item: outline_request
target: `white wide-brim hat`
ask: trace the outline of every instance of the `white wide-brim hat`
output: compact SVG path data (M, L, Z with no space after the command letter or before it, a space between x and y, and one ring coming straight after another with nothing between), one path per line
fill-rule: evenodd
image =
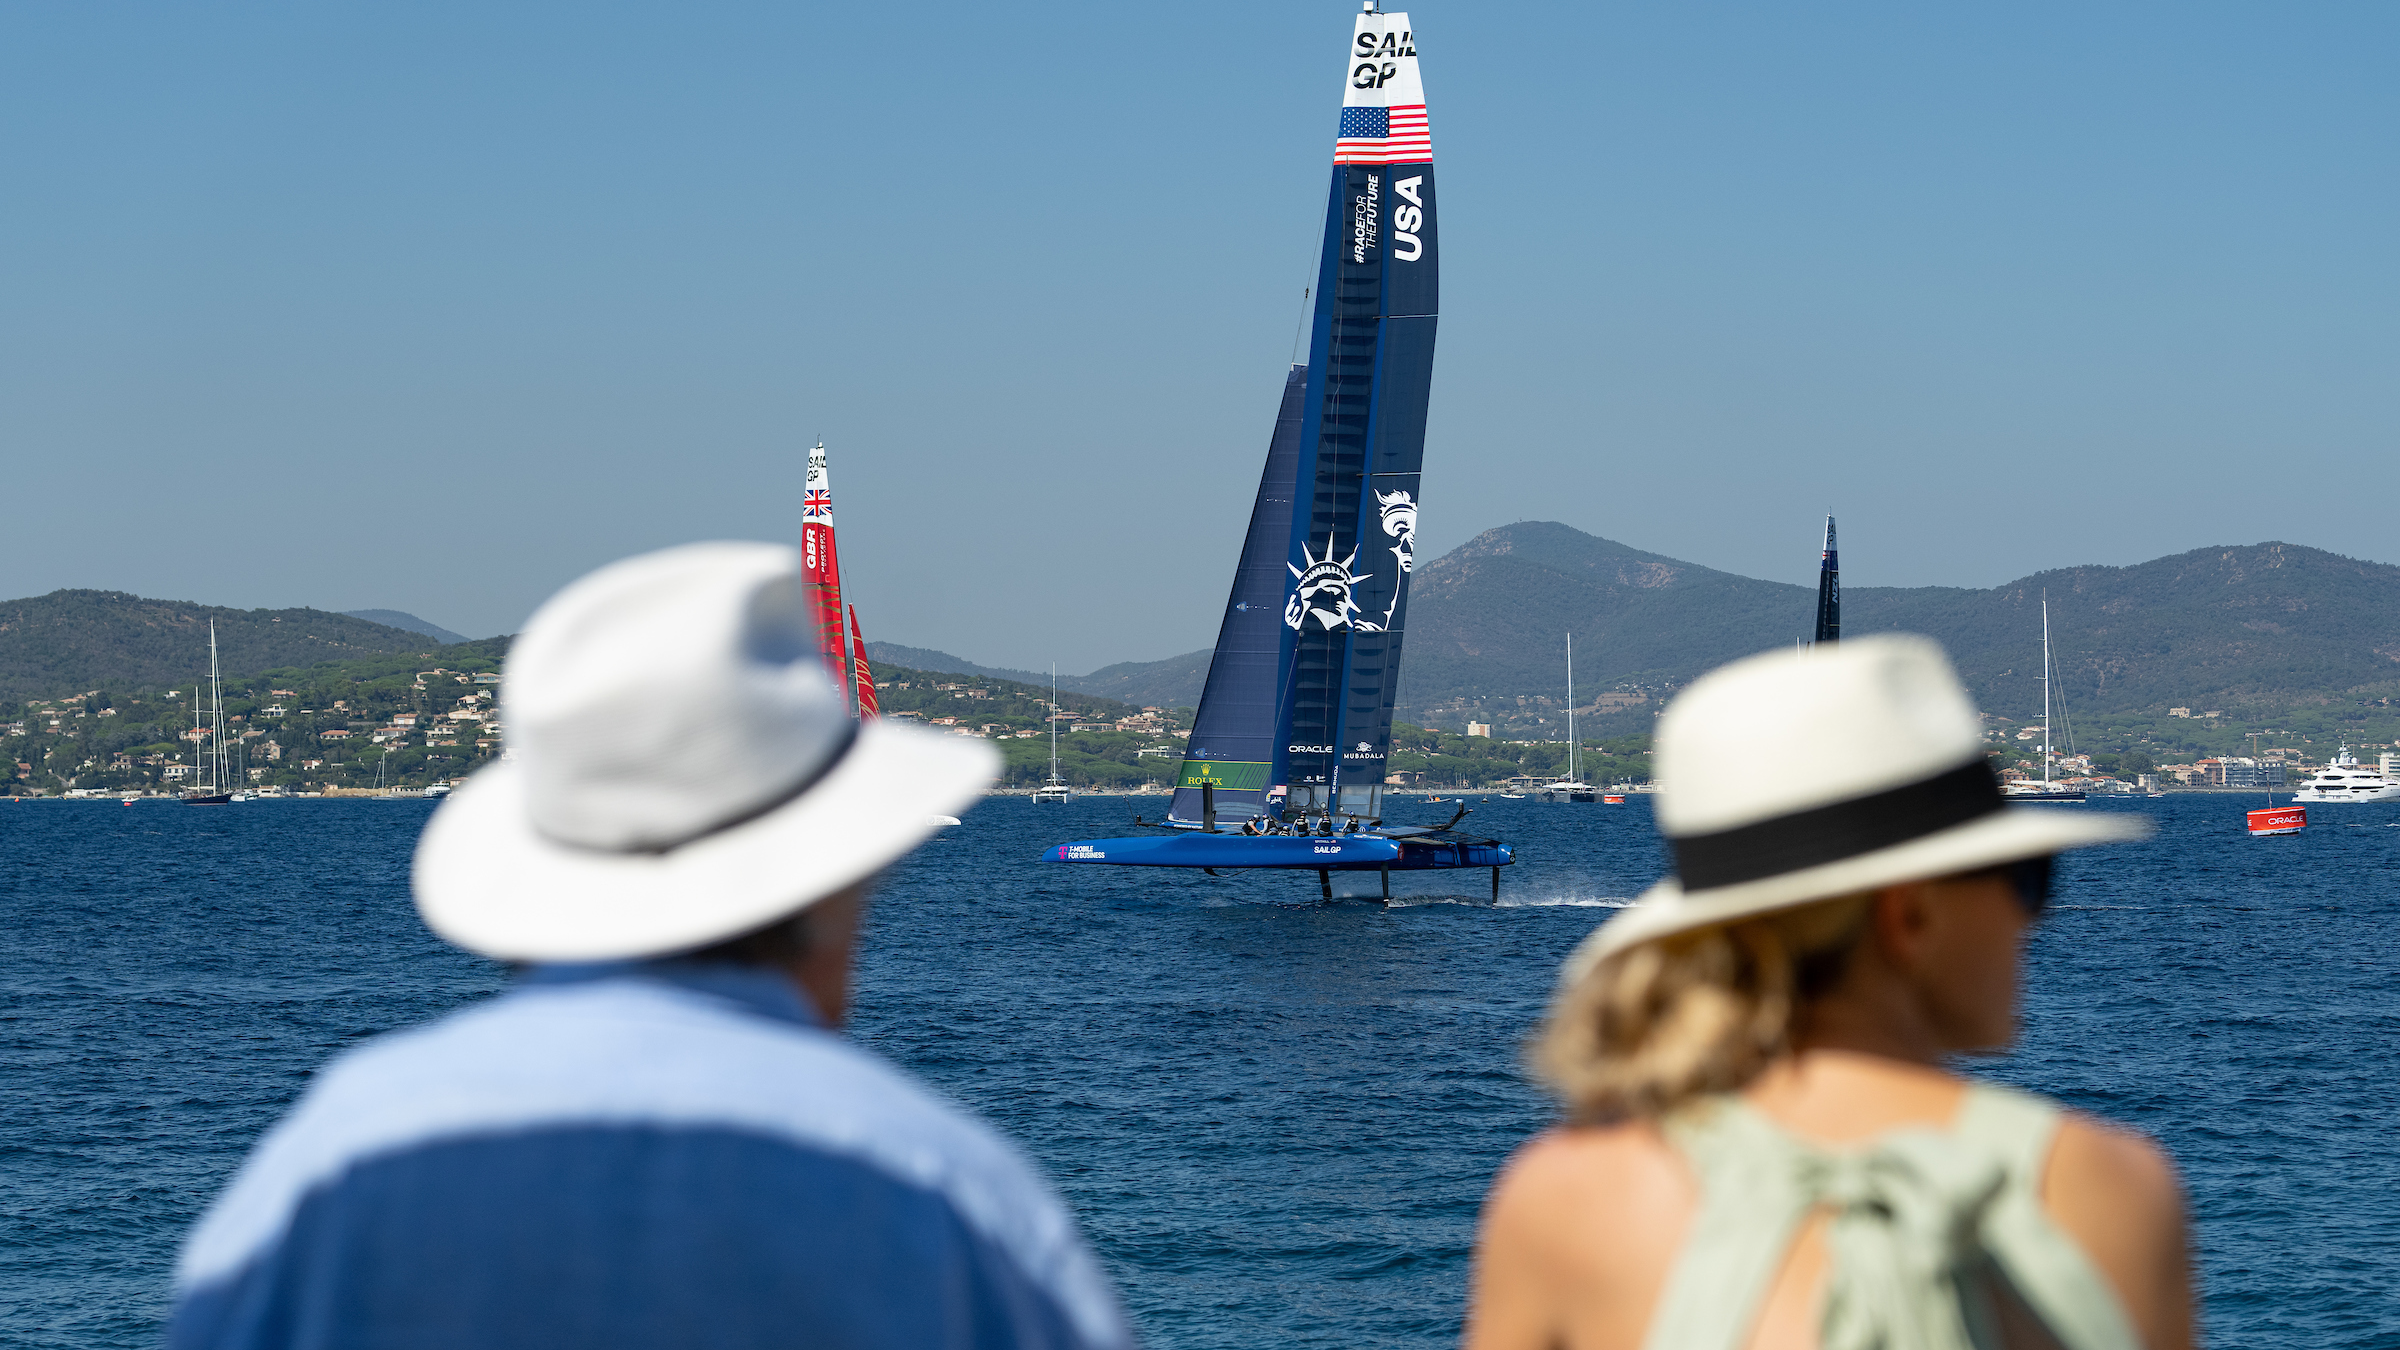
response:
M980 796L999 766L988 745L876 720L857 722L817 652L817 627L794 550L774 544L711 543L674 548L609 565L569 585L534 614L507 657L500 701L508 759L478 772L437 810L416 848L412 881L421 916L438 935L469 950L504 960L578 961L674 955L761 928L877 873L934 833L936 816L955 813Z
M1676 860L1676 874L1657 882L1579 945L1563 971L1570 982L1615 954L1645 941L1880 887L1974 871L2091 845L2144 838L2152 829L2147 817L2007 804L1987 760L1977 713L1939 645L1923 636L1880 635L1795 651L1769 652L1727 665L1697 680L1662 714L1656 736L1657 820Z

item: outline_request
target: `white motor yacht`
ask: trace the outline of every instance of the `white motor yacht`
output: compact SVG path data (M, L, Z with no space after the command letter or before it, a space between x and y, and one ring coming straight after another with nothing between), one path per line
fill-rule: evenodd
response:
M2295 803L2376 802L2400 800L2400 784L2387 775L2380 766L2362 766L2345 744L2324 769L2314 775L2294 792L2292 799Z

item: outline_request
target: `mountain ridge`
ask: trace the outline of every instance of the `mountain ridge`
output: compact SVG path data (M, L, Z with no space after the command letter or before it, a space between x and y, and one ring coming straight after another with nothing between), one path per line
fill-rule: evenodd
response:
M2279 541L2217 545L2124 566L2082 565L2048 569L1992 587L1853 587L1845 590L1844 633L1921 632L1943 642L1983 711L2018 721L2039 717L2040 600L2050 593L2058 694L2072 707L2100 712L2179 704L2320 702L2400 678L2400 568ZM1595 695L1619 689L1628 727L1647 721L1663 693L1720 664L1805 637L1813 618L1814 587L1728 573L1584 533L1557 522L1521 522L1489 530L1418 568L1411 601L1397 712L1403 720L1454 727L1472 718L1525 732L1564 708L1564 634L1576 634L1578 701L1596 712ZM1205 649L1160 661L1118 663L1085 677L1060 676L1060 687L1167 707L1197 703L1211 653Z
M2400 568L2271 540L2204 548L2121 567L2086 565L2049 569L1993 587L1852 587L1845 592L1845 637L1892 630L1924 633L1944 643L1983 711L2018 722L2040 716L2040 599L2050 596L2058 695L2078 712L2316 705L2363 692L2400 696ZM1407 632L1398 716L1421 725L1456 728L1472 717L1517 735L1547 735L1564 704L1563 634L1577 635L1577 694L1601 735L1644 728L1667 691L1728 660L1786 645L1809 629L1814 586L1747 578L1606 540L1554 522L1522 522L1486 531L1418 569ZM359 617L312 609L238 610L89 590L0 602L0 698L56 696L101 686L171 686L205 669L208 619L216 619L229 675L371 655L436 652L430 636ZM1062 690L1143 706L1192 707L1203 687L1211 652L1203 649L1152 662L1121 662L1057 680ZM982 665L933 649L870 642L870 658L899 666L1043 686L1048 674Z
M387 609L364 609L342 612L348 616L428 636L445 645L454 645L472 640L465 636L448 630L407 612Z
M246 610L146 598L115 591L63 589L42 596L0 601L0 700L63 696L95 688L129 690L168 687L207 675L209 622L216 621L221 666L229 676L369 656L435 652L440 646L425 635L344 614L308 608Z

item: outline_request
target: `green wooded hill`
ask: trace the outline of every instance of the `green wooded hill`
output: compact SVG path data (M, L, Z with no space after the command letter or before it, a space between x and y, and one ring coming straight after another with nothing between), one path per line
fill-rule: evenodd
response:
M1985 712L2020 721L2039 719L2040 598L2049 593L2058 689L2072 714L2163 716L2171 705L2258 722L2297 710L2400 696L2400 568L2285 543L2207 548L2127 567L2084 566L2043 572L1994 588L1850 588L1845 595L1846 634L1912 630L1944 642ZM1615 543L1553 522L1529 522L1493 529L1419 568L1413 586L1398 713L1402 720L1456 731L1469 719L1490 721L1502 737L1545 738L1564 736L1564 634L1577 636L1577 699L1593 735L1623 735L1646 729L1664 694L1718 664L1806 637L1814 618L1813 555L1794 556L1797 585L1738 576ZM1197 704L1211 656L1205 649L1153 662L1124 663L1084 676L1060 676L1060 688L1169 707ZM908 648L920 668L983 670L945 654Z
M1213 653L1208 648L1160 661L1116 663L1084 675L1059 674L1056 685L1060 690L1112 699L1135 706L1190 707L1197 703ZM1048 674L984 666L942 651L869 641L867 650L870 660L921 671L962 674L1047 688Z
M1892 630L1925 633L1945 644L1984 711L2018 720L2039 718L2041 597L2049 596L2057 687L2072 709L2090 713L2163 712L2169 705L2257 712L2388 696L2400 689L2400 568L2273 542L2203 549L2127 567L2085 566L2042 572L1993 588L1851 588L1844 595L1845 637ZM1813 615L1814 587L1737 576L1634 549L1554 523L1522 523L1488 531L1419 570L1413 591L1402 687L1402 715L1448 726L1478 714L1507 728L1556 717L1563 706L1563 633L1575 633L1578 703L1615 691L1618 721L1655 712L1659 694L1722 662L1806 637ZM1813 558L1798 557L1793 571L1808 578Z
M311 666L369 656L432 653L441 646L426 635L356 617L313 609L245 610L145 598L112 591L62 590L42 596L0 602L0 702L69 695L97 688L129 690L172 688L207 675L209 626L215 620L223 671L229 674Z

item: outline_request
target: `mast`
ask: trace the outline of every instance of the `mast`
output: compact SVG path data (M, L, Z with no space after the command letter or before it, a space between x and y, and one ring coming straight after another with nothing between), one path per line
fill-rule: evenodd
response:
M213 794L225 791L224 725L222 707L219 654L215 626L212 618L210 625L210 677L211 709L209 732L209 768L211 782L207 790Z
M804 489L802 539L802 581L814 617L820 658L844 699L845 706L855 718L858 712L851 654L848 650L829 473L824 445L820 439L809 451Z
M2051 653L2050 632L2045 591L2041 604L2043 628L2043 782L2046 790L2051 780Z
M1058 766L1058 723L1060 711L1056 695L1056 680L1055 663L1053 663L1051 674L1052 678L1052 691L1050 723L1051 743L1049 785L1056 785L1061 781Z
M1571 782L1580 782L1579 743L1575 726L1575 704L1572 665L1572 637L1571 632L1566 635L1567 715L1569 750L1568 775Z
M1840 634L1840 591L1838 559L1834 516L1828 514L1821 561L1814 642L1822 644L1838 642Z
M1417 520L1424 435L1438 312L1436 204L1428 117L1409 16L1374 12L1371 1L1344 55L1344 88L1315 295L1287 565L1281 728L1292 806L1379 820Z

